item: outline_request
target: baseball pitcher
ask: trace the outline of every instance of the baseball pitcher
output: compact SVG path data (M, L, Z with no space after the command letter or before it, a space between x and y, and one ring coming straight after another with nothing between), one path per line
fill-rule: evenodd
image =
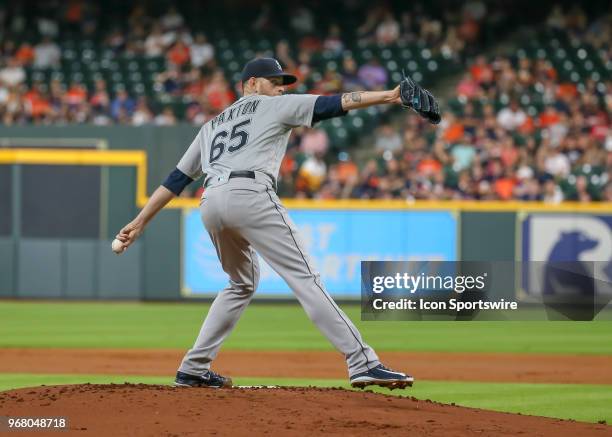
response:
M392 388L404 388L413 384L413 377L387 368L380 361L374 350L363 340L358 330L328 294L306 251L297 229L276 194L276 179L292 128L300 126L311 126L319 121L344 115L351 110L382 104L399 104L413 109L432 123L440 122L439 107L431 94L406 77L394 90L356 92L330 96L304 95L284 95L285 86L296 82L295 77L282 71L280 64L273 58L258 58L247 63L242 71L243 96L203 126L171 174L153 194L137 217L123 228L116 237L126 249L143 231L147 223L191 182L203 175L205 191L201 199L200 208L203 222L215 247L223 269L228 275L229 283L215 298L194 345L185 355L178 370L175 382L176 386L231 387L231 379L213 372L210 367L223 342L230 333L257 289L259 270L256 252L286 281L311 320L346 359L350 381L355 388L376 385Z

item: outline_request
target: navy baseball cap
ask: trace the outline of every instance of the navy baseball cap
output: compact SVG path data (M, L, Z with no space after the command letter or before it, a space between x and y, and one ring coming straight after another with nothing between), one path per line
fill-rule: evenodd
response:
M293 75L283 72L280 64L275 58L257 58L250 61L245 65L241 75L242 83L253 77L262 77L266 78L273 77L282 77L283 81L283 85L288 85L296 82L297 78Z

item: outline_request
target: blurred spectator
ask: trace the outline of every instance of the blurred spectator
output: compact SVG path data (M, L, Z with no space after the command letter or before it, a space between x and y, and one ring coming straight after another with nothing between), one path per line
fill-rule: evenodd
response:
M188 47L192 45L194 41L190 31L187 27L182 27L174 33L174 41L181 41Z
M382 152L395 152L400 150L402 146L402 141L401 137L397 131L392 125L388 124L383 124L378 130L379 132L376 139L375 146L375 150Z
M561 6L557 4L553 8L550 13L546 21L546 25L552 29L558 30L562 29L565 25L565 17L562 10Z
M310 64L311 62L311 56L309 51L305 50L300 50L298 56L298 60L292 72L298 79L299 82L302 83L308 78L309 78L313 70Z
M376 57L373 57L372 59L358 69L358 77L365 85L370 90L381 90L385 88L388 80L388 74L385 68L380 63Z
M178 95L181 90L181 74L178 67L171 63L166 71L158 74L155 78L156 89L167 95Z
M607 184L604 190L604 192L602 200L608 202L612 202L612 182Z
M342 152L339 156L340 161L337 165L337 170L339 182L343 184L351 185L355 183L359 172L359 168L348 153ZM347 197L351 193L346 193L341 197Z
M447 31L443 42L440 47L440 51L444 57L459 60L461 54L464 50L466 45L465 41L459 36L456 26L450 26Z
M399 39L400 33L400 28L399 24L395 19L393 15L389 10L384 15L382 21L378 25L376 29L376 39L379 44L384 45L389 45L395 43Z
M205 92L206 97L210 106L214 111L219 112L221 111L231 104L235 99L235 95L231 90L221 70L217 70L213 75L209 84Z
M563 200L563 194L560 188L553 179L548 179L544 182L543 195L542 200L547 203L559 204Z
M185 96L189 96L192 100L196 100L205 93L206 85L206 81L204 78L200 69L194 67L183 75L184 83L184 88L183 92Z
M373 37L377 27L387 12L386 7L382 4L376 3L370 7L370 9L365 13L366 17L364 22L357 29L357 35L364 41L368 41Z
M314 17L310 9L305 6L300 6L295 10L293 12L292 17L290 21L291 27L299 34L311 34L314 30Z
M29 43L26 42L21 44L17 51L15 55L15 59L19 62L20 65L27 66L33 62L34 58L34 50Z
M366 89L366 86L359 76L358 71L357 65L355 61L352 57L348 56L343 59L342 84L343 90L346 92L361 91Z
M306 189L310 193L312 193L319 189L326 175L327 166L326 165L322 158L324 156L320 153L315 153L307 158L300 168L299 172L299 176L302 180Z
M35 46L34 51L34 61L33 63L34 67L42 69L52 67L58 67L60 62L61 54L59 46L48 37L44 37L42 41Z
M324 129L306 128L305 131L301 137L300 148L301 152L308 155L314 155L316 152L322 156L326 153L329 146L329 139Z
M83 13L84 5L82 0L69 0L65 6L65 10L64 17L65 22L71 25L75 28L79 24L83 18Z
M506 172L502 176L495 179L494 184L494 190L498 198L502 200L510 200L514 194L514 190L516 183L516 179L514 174L511 168L507 168Z
M335 23L330 25L327 36L323 43L323 49L336 54L340 54L344 49L344 44L341 38L341 30L338 24Z
M571 167L569 159L567 155L558 150L555 150L550 148L547 152L544 159L544 168L547 174L559 177L565 177L569 175Z
M527 116L523 110L519 106L517 100L513 100L510 102L510 106L504 108L500 110L497 116L497 121L500 126L507 130L511 131L515 130L521 126L526 122Z
M146 97L140 97L137 101L135 109L132 116L132 125L138 126L148 124L152 122L154 115L148 105Z
M168 62L178 67L185 65L190 62L191 58L190 50L188 46L181 40L177 40L175 44L172 47L167 53L167 58Z
M471 15L470 11L464 10L461 23L458 28L458 35L467 43L472 43L476 41L479 35L480 30L480 26L478 21Z
M122 117L131 117L135 109L136 104L134 100L130 98L126 90L120 88L117 92L116 97L112 100L111 105L110 112L112 117L116 120L120 119Z
M536 179L531 178L527 178L519 181L514 194L517 199L523 201L537 201L542 200L541 190L540 185Z
M428 46L435 46L439 44L442 40L442 33L443 29L441 21L431 18L423 17L421 24L420 33L419 37Z
M583 202L589 202L593 200L588 190L588 181L586 175L580 175L576 177L575 184L575 191L572 195L568 196L568 200Z
M40 83L34 83L31 89L24 94L25 108L32 120L37 120L43 118L51 112L51 108L48 97L42 88Z
M160 126L171 126L177 123L176 117L171 107L165 107L162 112L156 116L154 120L154 124Z
M283 65L286 70L290 72L294 72L299 75L300 71L296 71L297 67L296 64L291 55L289 45L286 40L282 40L277 43L276 47L275 56L278 61Z
M178 12L177 8L172 4L168 9L166 13L161 17L160 22L162 27L164 31L173 31L179 29L184 23L184 19L182 15Z
M39 16L36 21L39 34L45 37L54 38L58 36L59 30L58 22L53 17L45 16ZM0 21L0 25L2 24Z
M150 34L146 39L144 44L145 52L146 56L153 57L159 56L163 55L165 47L165 39L160 25L156 23L153 26Z
M457 119L455 115L451 113L447 115L445 120L441 127L443 139L449 143L454 143L460 140L464 135L465 130L463 125L461 121Z
M470 167L474 158L475 158L476 152L475 148L471 145L472 141L470 136L466 134L463 137L463 141L460 142L454 145L451 150L451 155L454 161L453 170L459 172Z
M316 52L322 50L323 47L323 43L321 39L313 33L306 35L301 38L298 43L298 48L301 50L306 50L310 52Z
M206 36L202 33L197 33L194 43L190 47L190 52L191 64L195 67L201 67L205 65L214 58L214 47L207 40Z
M13 87L20 84L24 82L26 78L25 72L23 68L15 58L10 58L8 64L4 68L0 69L0 83L10 87Z
M199 99L189 105L186 111L185 117L187 121L194 125L201 126L217 114L208 107L205 97L200 97Z
M378 174L378 166L375 160L368 160L360 173L358 181L355 186L352 197L361 198L375 198L377 194L380 181Z
M110 106L110 97L107 90L106 83L103 79L99 79L95 81L94 91L90 99L90 104L95 108L104 111L108 110Z
M117 27L106 37L105 44L107 46L117 53L121 52L126 46L126 36L122 30Z
M565 20L565 29L571 32L576 32L576 34L581 34L586 28L587 18L580 4L572 4L571 8L566 15Z
M324 95L340 93L342 90L342 76L335 70L327 69L324 74L322 78L314 84L312 91L313 94L320 94Z
M473 74L465 73L462 79L458 84L456 90L457 95L462 97L471 98L475 97L480 89L478 82L474 79Z
M64 99L67 105L72 106L77 106L87 101L87 91L85 87L81 83L77 82L72 82L65 94Z
M485 56L481 55L477 56L469 71L470 71L472 78L481 86L487 88L492 82L494 78L494 74L493 70L491 66L487 61Z

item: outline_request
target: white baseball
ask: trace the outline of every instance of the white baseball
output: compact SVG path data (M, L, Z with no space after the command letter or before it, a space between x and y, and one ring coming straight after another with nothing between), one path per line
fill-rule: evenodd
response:
M125 249L123 243L119 240L118 239L114 239L111 245L112 250L117 254L121 254Z

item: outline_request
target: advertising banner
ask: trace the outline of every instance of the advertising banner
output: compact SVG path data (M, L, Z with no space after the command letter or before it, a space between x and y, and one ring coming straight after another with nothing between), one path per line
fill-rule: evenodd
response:
M573 289L588 290L593 287L592 281L595 280L595 293L606 296L610 294L609 284L612 280L612 215L566 214L540 214L529 214L522 223L522 260L531 262L523 269L522 280L522 290L526 298L537 297L545 290L555 289L558 295L564 289L571 293ZM592 265L592 271L586 267ZM567 267L560 268L560 264Z
M290 215L298 228L309 255L316 267L327 290L335 296L360 298L360 261L455 261L457 254L457 220L452 212L444 211L318 210L291 210ZM221 268L215 249L201 221L199 210L194 209L185 213L183 219L183 290L186 295L214 295L227 285L227 277ZM288 297L292 292L282 279L260 258L261 273L257 296Z

